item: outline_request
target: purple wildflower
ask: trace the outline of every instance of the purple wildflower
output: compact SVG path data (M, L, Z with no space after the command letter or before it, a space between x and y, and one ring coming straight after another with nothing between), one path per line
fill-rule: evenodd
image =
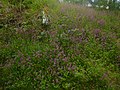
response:
M20 57L20 61L24 60L23 59L23 57Z
M82 41L86 39L87 35L86 37L86 32L83 28L82 30L82 34L79 38L80 43L82 43Z
M93 16L89 16L90 20L93 21L94 21L95 17Z
M74 71L76 67L74 64L71 69Z
M102 80L108 76L109 74L109 72L105 72L101 78L99 79Z
M101 37L101 42L103 47L105 47L106 43L106 36L105 35Z
M32 60L31 59L30 55L28 58L28 61Z
M57 64L57 60L55 58L54 60L54 65L56 65Z
M68 60L67 57L63 58L64 63L65 62L69 61Z
M83 40L81 36L79 40L80 42L81 44Z
M69 64L67 64L66 67L68 70L68 71L72 71L70 70L74 71L76 67L76 66L71 63Z
M106 25L105 24L105 20L101 19L100 21L99 19L97 23L102 26Z
M106 37L104 35L101 39L102 42L105 42L106 41Z
M93 33L95 37L95 38L99 38L99 37L101 30L99 29L95 29Z

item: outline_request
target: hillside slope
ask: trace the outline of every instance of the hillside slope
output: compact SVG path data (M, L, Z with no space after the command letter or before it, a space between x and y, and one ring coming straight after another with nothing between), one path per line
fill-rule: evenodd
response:
M35 90L80 90L119 90L120 86L120 25L120 11L98 11L92 8L88 8L80 6L73 4L62 3L61 5L54 0L50 0L53 2L38 2L36 2L40 0L37 0L33 3L28 0L22 0L27 2L22 2L15 5L14 6L14 2L10 3L9 4L7 0L3 0L0 4L1 9L0 20L0 60L1 64L0 89L3 90L28 90L26 89ZM48 25L42 24L41 11L43 10L44 6L48 7L48 12L50 21Z

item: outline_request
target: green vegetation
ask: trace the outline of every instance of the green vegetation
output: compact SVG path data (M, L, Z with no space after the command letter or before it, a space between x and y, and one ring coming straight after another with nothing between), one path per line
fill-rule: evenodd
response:
M120 11L112 11L102 10L102 11L91 8L84 7L79 5L64 3L59 3L55 0L17 0L19 1L13 0L2 0L0 3L0 61L1 65L0 70L1 73L0 78L0 89L3 90L119 90L120 86L120 25ZM47 12L49 15L50 22L46 25L42 24L42 11L44 7L48 7Z

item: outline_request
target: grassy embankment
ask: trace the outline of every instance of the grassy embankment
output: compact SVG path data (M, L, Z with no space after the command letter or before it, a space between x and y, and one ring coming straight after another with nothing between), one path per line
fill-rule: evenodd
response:
M29 2L23 3L16 5L11 4L3 0L1 3L0 30L0 51L1 73L1 79L0 81L1 85L1 89L20 90L28 89L45 90L43 89L50 90L55 90L53 89L62 90L62 89L71 90L119 90L120 86L120 26L120 11L115 12L111 11L98 11L91 8L86 8L81 6L70 4L63 4L53 3L49 4L50 21L50 25L46 29L42 27L40 18L42 7L44 5L42 1L38 2L35 2L31 4Z

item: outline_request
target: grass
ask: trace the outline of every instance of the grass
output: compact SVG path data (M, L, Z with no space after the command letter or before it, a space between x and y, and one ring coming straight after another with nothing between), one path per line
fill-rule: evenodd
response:
M21 2L20 8L15 5L8 3L8 1L4 1L0 2L2 6L1 10L0 27L0 61L1 65L0 72L1 72L0 89L4 90L14 90L18 89L23 90L31 89L40 90L63 90L61 89L70 90L119 90L120 86L120 24L120 11L109 11L101 10L103 11L96 10L92 8L88 8L81 6L77 6L79 5L65 3L59 4L53 0L54 3L47 2L47 0L43 2L36 0L36 2L29 1L25 2ZM43 26L41 22L40 15L41 17L41 11L43 7L47 3L49 8L50 22L49 26Z

